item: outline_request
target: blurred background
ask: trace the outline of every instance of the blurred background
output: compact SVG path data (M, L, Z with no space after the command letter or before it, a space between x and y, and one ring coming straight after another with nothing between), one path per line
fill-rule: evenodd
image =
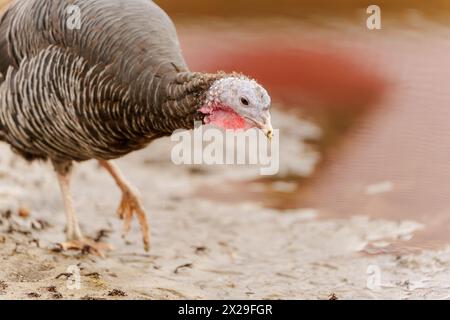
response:
M309 143L320 152L320 161L311 174L284 173L275 177L250 180L248 184L231 182L213 195L204 195L218 201L255 201L275 209L311 208L320 209L320 218L360 215L379 218L415 220L425 224L425 228L406 243L393 244L383 250L411 250L446 245L450 240L450 96L449 92L450 66L450 31L448 27L450 12L450 2L445 0L423 1L408 1L396 0L371 2L358 0L318 1L308 0L248 1L158 0L158 4L165 9L176 22L186 59L191 68L198 71L237 70L254 77L269 89L274 101L274 107L290 115L311 121L322 129L322 137ZM381 8L382 30L369 30L365 24L370 15L365 11L374 3Z
M450 242L450 57L450 2L446 0L385 0L381 1L347 0L332 1L318 0L248 0L244 1L156 0L176 23L185 57L192 70L214 72L218 70L243 72L255 78L270 90L274 103L273 109L282 111L287 119L293 117L315 123L321 130L321 138L304 141L320 154L320 160L310 172L283 171L275 177L250 179L246 182L229 181L213 194L197 194L216 201L252 201L283 211L299 208L313 208L319 210L321 218L343 218L358 215L399 220L412 219L427 226L406 243L393 244L382 250L410 250L440 247ZM367 8L374 3L381 8L381 30L370 30L366 24L368 17ZM297 154L283 153L281 161L295 162ZM0 8L11 1L0 0ZM290 138L285 143L296 144Z

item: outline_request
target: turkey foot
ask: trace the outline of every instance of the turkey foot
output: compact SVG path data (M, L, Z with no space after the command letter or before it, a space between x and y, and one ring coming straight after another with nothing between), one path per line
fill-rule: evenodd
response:
M148 227L147 216L145 210L144 210L137 192L132 190L132 188L123 190L122 199L117 212L120 218L120 219L124 220L123 237L127 235L130 230L131 226L131 222L134 214L136 214L138 220L140 225L143 236L144 249L148 252L150 248L149 225Z
M112 246L106 243L97 242L84 238L77 240L73 240L65 242L59 244L63 251L74 250L79 250L81 253L92 254L102 258L106 257L105 256L104 252L113 250Z
M120 170L113 161L100 160L99 162L101 166L105 168L111 175L120 189L122 190L122 199L117 212L121 220L124 220L123 236L125 237L130 230L131 226L131 222L134 214L136 215L141 228L141 230L143 237L144 249L149 252L150 248L150 236L149 225L147 221L147 215L140 199L139 192L129 183Z

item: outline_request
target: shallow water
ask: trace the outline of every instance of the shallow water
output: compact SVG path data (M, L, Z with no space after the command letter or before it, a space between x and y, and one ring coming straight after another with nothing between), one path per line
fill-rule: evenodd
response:
M450 130L448 124L450 97L447 84L450 77L449 64L441 53L450 51L449 28L429 22L418 31L399 26L377 34L353 26L331 29L311 27L296 35L295 46L279 41L276 49L260 50L263 46L257 42L248 41L248 34L244 36L246 47L237 36L238 49L223 59L226 69L242 69L257 74L258 79L266 80L273 96L283 102L292 113L312 119L323 128L324 136L316 146L324 157L311 177L282 176L252 180L246 183L232 182L213 193L202 195L215 201L248 201L260 203L267 207L284 210L296 208L313 208L318 210L320 219L347 218L359 215L400 221L410 220L425 224L425 228L414 235L413 239L392 243L390 247L381 250L369 249L369 253L406 252L429 248L441 248L450 242L450 144ZM293 70L292 76L283 79L284 72L273 72L277 68L281 70ZM220 54L209 67L213 69L223 62ZM220 42L221 31L215 31L214 42ZM195 36L185 37L186 43L195 43ZM234 40L227 29L226 36L228 42ZM272 66L264 67L263 61L272 61ZM258 61L245 64L241 61Z

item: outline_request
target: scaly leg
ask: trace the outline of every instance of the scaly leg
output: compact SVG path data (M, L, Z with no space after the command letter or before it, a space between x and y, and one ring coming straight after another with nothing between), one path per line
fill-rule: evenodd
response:
M112 246L108 244L97 242L87 239L83 236L79 226L78 220L73 206L73 202L70 190L71 164L61 166L60 164L55 164L55 168L63 197L66 216L67 218L67 242L62 243L60 244L63 250L73 250L73 249L91 253L99 256L104 257L103 251L112 250Z
M147 220L147 216L140 199L139 192L129 183L115 163L111 161L99 160L99 164L109 172L122 192L122 199L117 212L120 218L124 220L124 236L128 233L131 227L131 221L134 213L136 215L140 225L143 238L144 247L147 252L150 248L150 237L149 226Z

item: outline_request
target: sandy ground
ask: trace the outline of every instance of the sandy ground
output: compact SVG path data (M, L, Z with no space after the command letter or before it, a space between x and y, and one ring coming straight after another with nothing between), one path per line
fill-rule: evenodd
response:
M173 144L168 138L154 143L146 149L120 160L119 164L142 193L145 205L148 209L153 232L152 250L148 254L143 251L137 223L126 241L120 237L121 223L114 214L121 195L110 178L93 161L77 166L73 187L76 206L84 232L94 238L101 230L107 230L105 240L117 248L104 259L73 253L59 253L51 251L55 243L63 240L65 220L58 186L50 166L44 163L28 164L10 152L8 146L1 145L0 153L0 299L261 299L329 299L333 294L339 299L372 298L449 298L450 250L428 251L407 255L369 255L368 247L382 247L393 241L409 239L421 225L413 221L387 221L355 216L349 219L320 220L320 212L308 208L281 212L261 207L258 203L216 203L194 196L195 191L208 185L211 193L226 181L250 178L258 174L255 168L229 166L223 167L204 167L174 166L170 160L170 151ZM318 137L320 130L308 123L276 112L274 116L275 127L281 127L281 174L310 174L319 156L301 140ZM73 286L79 269L80 288ZM30 211L30 217L20 217L27 214L25 207Z

